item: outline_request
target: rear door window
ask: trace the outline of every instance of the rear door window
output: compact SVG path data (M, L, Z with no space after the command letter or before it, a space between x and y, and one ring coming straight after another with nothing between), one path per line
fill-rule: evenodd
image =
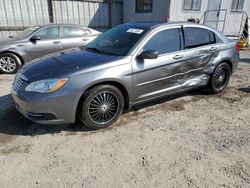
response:
M63 29L63 36L66 37L79 37L84 35L85 33L85 31L79 27L64 26Z
M216 43L223 43L223 40L215 34L215 39Z
M180 29L176 28L174 29L169 29L161 31L156 34L150 38L143 48L144 52L146 50L155 50L159 52L159 54L164 54L173 52L181 50L182 46L182 38L180 34Z
M188 28L184 28L185 47L188 49L198 47L207 45L211 44L216 43L216 40L215 35L212 31L205 29L201 28L197 28L189 27Z

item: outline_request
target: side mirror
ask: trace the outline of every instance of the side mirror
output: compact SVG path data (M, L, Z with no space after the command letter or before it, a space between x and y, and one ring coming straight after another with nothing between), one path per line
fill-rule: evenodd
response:
M154 50L145 50L147 51L143 51L138 57L138 58L143 59L154 59L158 58L159 54L158 51Z
M36 41L42 39L38 36L35 35L31 37L30 40L32 41Z

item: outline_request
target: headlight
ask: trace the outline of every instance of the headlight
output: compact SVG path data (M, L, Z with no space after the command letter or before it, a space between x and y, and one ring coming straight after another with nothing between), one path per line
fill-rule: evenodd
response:
M25 91L36 92L42 93L46 93L55 91L59 89L65 84L68 79L66 78L62 78L64 79L52 79L36 81L29 84L25 89Z

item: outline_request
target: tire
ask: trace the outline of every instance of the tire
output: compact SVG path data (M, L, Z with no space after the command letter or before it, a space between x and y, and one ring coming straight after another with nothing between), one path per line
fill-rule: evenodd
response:
M219 93L225 90L229 82L231 74L231 70L230 66L226 63L222 62L224 63L221 63L217 66L212 74L208 84L207 87L209 92L215 94Z
M15 54L9 53L2 53L4 54L0 54L0 72L6 74L13 74L17 73L17 72L21 66L21 61Z
M110 85L100 85L90 89L84 93L82 102L80 102L78 113L78 116L81 121L89 128L94 129L99 129L107 127L115 123L121 114L123 110L124 106L124 99L122 94L119 89L114 86Z

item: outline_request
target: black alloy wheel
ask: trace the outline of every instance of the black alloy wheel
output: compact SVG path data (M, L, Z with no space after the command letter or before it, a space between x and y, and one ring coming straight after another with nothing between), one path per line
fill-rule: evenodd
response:
M226 63L220 63L215 69L212 75L208 84L209 91L212 93L218 93L224 91L227 86L230 79L231 74L231 70L229 65Z
M122 94L119 89L114 86L110 85L99 85L89 90L83 95L83 99L80 107L78 111L78 116L81 121L88 127L92 129L98 129L110 126L112 124L118 119L122 112L124 107L124 99Z

